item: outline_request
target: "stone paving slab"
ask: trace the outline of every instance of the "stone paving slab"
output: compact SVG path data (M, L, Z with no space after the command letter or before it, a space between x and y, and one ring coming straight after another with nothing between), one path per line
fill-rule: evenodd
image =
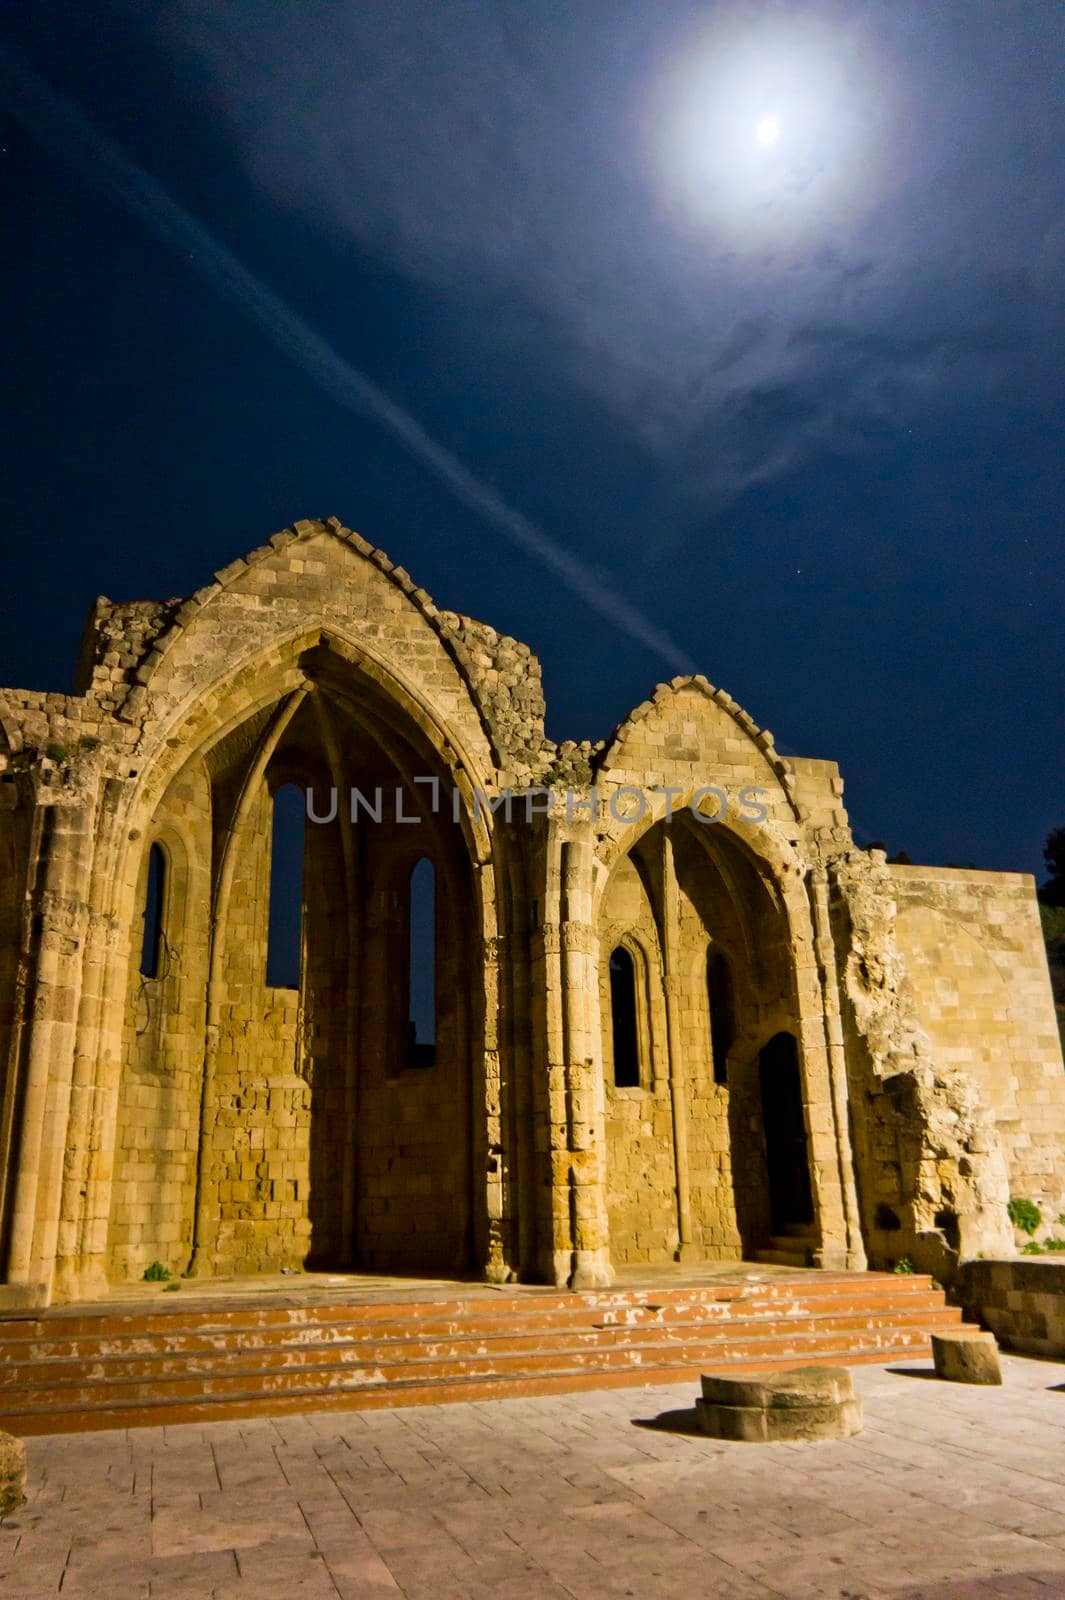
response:
M717 1441L697 1433L695 1384L371 1412L324 1413L226 1423L48 1437L28 1440L29 1503L0 1523L0 1591L7 1600L490 1600L782 1600L1065 1600L1065 1364L1005 1356L1002 1389L940 1384L923 1361L851 1369L866 1410L863 1434L843 1441L755 1446Z

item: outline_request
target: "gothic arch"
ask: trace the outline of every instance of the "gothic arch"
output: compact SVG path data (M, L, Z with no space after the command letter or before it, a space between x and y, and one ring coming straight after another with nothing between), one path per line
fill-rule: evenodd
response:
M483 766L467 750L467 734L441 722L439 712L420 689L355 642L336 637L317 625L298 630L201 690L194 703L153 727L150 735L141 739L135 776L101 832L95 862L97 893L111 902L117 924L129 927L136 912L137 881L145 836L170 785L194 762L214 761L226 740L239 742L250 727L252 749L280 707L298 696L335 705L341 718L354 706L366 737L379 726L390 750L420 751L445 792L453 781L466 802L475 789L492 787ZM493 862L491 812L461 803L456 821L446 823L468 860L469 891L475 909L471 924L479 943L494 935L495 922ZM101 998L100 1047L95 1069L97 1083L104 1091L105 1147L112 1149L117 1136L124 980L112 980ZM106 1178L90 1176L82 1203L72 1199L83 1218L78 1230L83 1273L103 1271L86 1263L89 1217L112 1211ZM477 1237L469 1248L483 1256L488 1247L484 1201L471 1194L468 1231ZM472 997L467 1022L483 1042L486 1019L499 1000L484 989ZM466 1091L473 1125L472 1102L486 1094L483 1043L475 1049L474 1078ZM225 859L236 812L231 810L228 822L216 818L215 857ZM477 1154L484 1140L475 1135L470 1158L471 1186L483 1180L484 1164ZM216 870L212 896L224 919ZM121 972L129 969L128 951Z

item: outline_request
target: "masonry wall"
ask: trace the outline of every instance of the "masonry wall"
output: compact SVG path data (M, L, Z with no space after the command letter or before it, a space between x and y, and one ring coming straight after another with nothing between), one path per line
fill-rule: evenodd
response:
M600 1014L602 1020L606 1142L606 1185L611 1257L615 1265L659 1264L673 1260L678 1243L672 1109L669 1089L665 1005L658 931L649 896L633 859L625 858L618 865L603 903L601 931ZM613 1030L609 970L610 954L620 943L634 958L637 993L637 1025L641 1079L639 1087L618 1087L615 1083Z
M1060 1211L1065 1092L1030 880L897 867L853 847L834 765L779 757L770 734L702 677L660 685L604 746L546 740L539 669L528 648L471 619L439 611L404 571L334 520L299 524L227 567L191 599L94 606L73 697L0 690L0 1048L13 1063L15 1024L26 1023L19 1084L5 1099L8 1132L22 1095L28 1108L6 1271L25 1304L104 1289L104 1273L137 1277L152 1257L178 1267L192 1248L198 1156L202 1152L198 1241L205 1270L246 1272L303 1264L451 1271L473 1264L501 1283L517 1269L590 1288L609 1283L611 1263L730 1257L766 1243L769 1213L758 1052L778 1030L797 1038L816 1217L808 1243L825 1266L864 1266L858 1201L870 1240L881 1208L899 1207L898 1245L974 1255L1005 1221L1007 1147L1014 1189ZM396 824L353 842L340 824L314 828L306 856L303 978L298 992L265 984L271 787L280 782L356 778L368 770L407 784L430 771L465 794L540 783L599 789L603 808L624 789L673 789L682 809L704 784L729 791L728 820L665 823L573 822L559 805L518 843L493 818L418 832ZM412 1069L406 1058L406 890L415 855L424 849L438 870L438 1025L436 1062ZM615 938L640 950L645 1072L639 1090L613 1090L606 961ZM146 982L136 970L147 850L155 837L171 852L167 969ZM714 1082L704 968L708 942L730 959L737 1012L725 1083ZM763 818L735 814L742 786L762 790ZM211 913L219 931L213 984L207 974ZM992 1107L990 1129L969 1085Z
M463 862L460 830L447 821L441 829L385 822L364 831L366 886L365 921L360 943L360 1017L357 1068L358 1263L368 1270L456 1272L470 1267L472 1243L471 1189L474 1164L484 1164L484 1130L474 1130L473 1107L480 1083L475 1069L479 1026L473 973L481 961L469 867ZM412 870L423 854L432 861L435 876L436 1048L432 1065L411 1065L408 1054L406 977L409 957L409 889Z
M108 1237L108 1273L117 1280L138 1277L155 1260L175 1271L184 1269L190 1253L200 1115L200 1087L204 1063L211 848L211 805L209 781L202 763L194 762L171 784L150 830L143 835L137 894L138 913L129 929L127 992ZM161 922L163 932L157 977L143 976L140 971L149 852L155 842L162 847L166 864Z
M918 1018L930 1037L935 1058L970 1075L993 1118L1008 1161L1012 1193L1047 1203L1056 1212L1065 1209L1065 1074L1033 881L1029 875L891 865L890 873L898 904L897 939L908 969Z
M1065 1260L1021 1260L1005 1261L967 1261L952 1291L952 1298L963 1307L966 1318L982 1323L1004 1347L1029 1354L1060 1359L1065 1356Z

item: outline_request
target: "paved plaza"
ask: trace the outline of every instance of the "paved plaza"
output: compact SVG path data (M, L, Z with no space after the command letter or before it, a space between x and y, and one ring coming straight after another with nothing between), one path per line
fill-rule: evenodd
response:
M1036 1600L1065 1595L1065 1365L1004 1356L1001 1390L934 1382L925 1362L853 1369L866 1408L863 1434L842 1442L768 1445L727 1444L692 1435L694 1385L594 1392L575 1395L30 1439L29 1502L0 1526L0 1593L12 1600L371 1600L402 1595L411 1600L640 1600L694 1596L725 1600L836 1597L840 1600Z

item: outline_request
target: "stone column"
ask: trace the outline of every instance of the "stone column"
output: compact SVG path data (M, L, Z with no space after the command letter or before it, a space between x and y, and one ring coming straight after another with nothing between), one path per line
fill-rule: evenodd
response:
M813 910L814 938L823 998L825 1031L832 1099L835 1138L846 1233L846 1267L855 1270L865 1270L868 1265L862 1235L849 1121L849 1093L835 951L830 919L827 872L824 867L813 867L809 875L810 896Z
M560 949L567 1142L566 1159L573 1246L570 1286L577 1289L603 1287L613 1282L605 1192L605 1114L598 1007L598 944L592 924L593 863L591 837L561 843Z
M512 1158L511 1127L505 1113L503 1075L503 1040L500 1036L501 989L508 966L508 939L497 930L494 865L490 862L476 868L479 878L477 901L481 913L482 937L470 942L470 954L475 972L479 966L483 973L481 998L483 1032L480 1044L484 1066L484 1098L480 1105L472 1101L469 1123L474 1173L474 1204L483 1206L484 1218L475 1217L475 1237L483 1257L483 1272L486 1282L504 1283L514 1278L513 1174L507 1167ZM466 1034L477 1048L471 1025Z
M30 896L32 974L27 988L32 1012L22 1036L19 1069L25 1078L7 1270L9 1292L3 1299L44 1306L51 1297L59 1231L71 1090L84 959L94 832L94 804L91 795L68 801L39 793L33 844L38 879Z
M542 892L542 910L534 916L530 936L530 967L531 1057L528 1089L534 1120L532 1135L533 1160L540 1177L527 1190L536 1214L536 1277L564 1288L572 1270L573 1236L568 1156L568 1138L560 919L560 871L554 834L545 830L537 839L529 881Z
M798 1017L804 1112L806 1121L811 1182L819 1244L814 1251L814 1265L840 1271L848 1266L849 1247L842 1188L834 1095L826 1036L824 990L814 943L810 903L803 887L797 884L787 896L793 955L795 992Z
M122 957L129 940L114 918L97 911L90 916L87 931L67 1138L67 1145L54 1286L57 1299L102 1297L107 1291L106 1238L114 1150L104 1136L105 1109L114 1069L120 1058L112 1040L105 1038L103 1026L117 995L125 992L128 965Z
M666 1012L670 1099L672 1120L679 1244L675 1258L683 1264L702 1260L702 1249L697 1239L691 1204L688 1146L688 1084L683 1055L679 1000L681 978L678 969L679 923L679 895L670 827L660 827L662 883L662 954Z

